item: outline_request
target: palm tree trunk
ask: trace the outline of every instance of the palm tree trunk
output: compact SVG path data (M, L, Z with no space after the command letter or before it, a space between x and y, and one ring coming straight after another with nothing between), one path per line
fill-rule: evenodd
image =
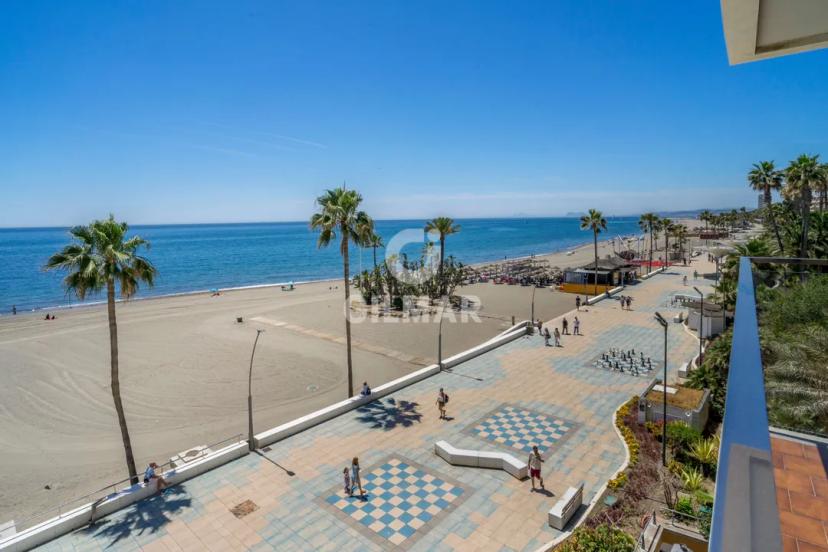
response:
M773 206L771 204L767 204L766 207L768 215L768 218L771 224L779 249L779 253L784 256L784 249L783 244L775 218L773 210Z
M652 273L652 269L653 249L653 228L651 223L650 228L650 239L649 260L649 272Z
M665 266L670 263L669 262L669 236L667 230L665 230L665 258L664 256L665 263L664 267Z
M444 247L445 241L445 236L441 234L440 239L440 263L438 273L438 278L440 285L440 292L441 298L445 293L445 288L443 278Z
M372 247L373 251L373 262L374 268L376 271L377 266L376 255L376 246L374 246Z
M113 281L109 281L107 285L107 304L110 339L111 369L111 390L120 428L129 476L133 485L139 482L124 410L120 394L117 331L117 327L115 307L115 286Z
M347 234L343 232L342 243L343 267L343 274L345 290L345 315L346 337L347 363L348 399L354 395L351 345L350 297L349 266L349 251Z
M594 254L595 260L594 283L594 296L597 296L597 288L598 266L598 262L597 239L597 230L593 227L594 237Z
M800 250L800 257L804 258L808 258L808 237L811 202L811 190L806 184L803 188L801 197L802 203L802 232Z

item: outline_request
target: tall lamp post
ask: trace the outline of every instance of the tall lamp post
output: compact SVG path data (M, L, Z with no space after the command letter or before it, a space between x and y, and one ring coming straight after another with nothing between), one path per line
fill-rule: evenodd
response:
M261 329L257 329L257 334L254 342L250 360L248 384L248 423L249 435L248 442L250 452L255 450L254 442L253 423L252 394L252 376L253 362L257 344L260 334L265 331Z
M700 367L702 360L702 344L703 336L704 302L704 296L703 292L699 290L697 286L693 286L693 288L700 296L701 305L700 308L700 314L698 336L699 334L699 352L698 357L697 368Z
M537 286L533 286L531 300L530 322L530 329L534 323L535 318L534 317L534 306L535 292L537 288Z
M666 448L667 444L666 430L667 422L667 342L668 324L661 314L655 311L655 318L662 326L664 330L664 358L662 391L663 399L663 416L662 439L662 460L663 466L667 466Z
M444 309L445 309L448 298L446 298L442 301L439 313L438 338L438 366L440 371L444 370L443 369L442 356L442 329Z

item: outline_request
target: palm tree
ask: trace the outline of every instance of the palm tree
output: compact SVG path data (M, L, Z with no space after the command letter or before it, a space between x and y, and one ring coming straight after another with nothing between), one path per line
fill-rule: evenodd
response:
M436 232L439 234L440 246L440 264L438 268L438 279L440 283L440 288L441 296L445 294L445 283L443 279L443 267L445 256L445 240L446 236L459 232L461 228L458 224L457 226L452 219L448 217L437 217L426 223L425 232Z
M128 224L117 222L111 214L107 220L97 220L86 226L76 226L69 231L74 241L49 258L44 268L48 270L64 270L69 271L63 282L67 293L74 293L80 301L106 288L110 344L110 385L121 433L129 475L133 484L138 482L137 472L120 391L118 345L116 313L116 286L122 298L128 298L136 293L141 282L153 286L156 270L149 260L137 253L141 246L149 247L150 243L136 235L126 239Z
M583 230L592 230L594 239L594 260L595 264L594 285L594 291L593 295L597 295L598 256L597 241L597 236L602 230L606 230L607 226L607 222L600 211L594 209L590 209L587 215L582 216L580 220L580 228Z
M381 236L375 233L372 233L369 239L368 245L373 248L373 262L375 270L377 267L376 252L378 247L383 247L384 243Z
M808 256L808 230L812 198L812 191L820 187L824 178L822 167L818 161L819 156L800 155L797 159L791 162L785 173L786 177L786 183L783 193L787 198L799 200L802 222L802 231L800 247L800 256L804 258Z
M645 233L650 233L649 267L648 272L652 272L653 242L653 232L658 222L659 218L656 214L650 212L640 215L639 226Z
M326 247L339 236L340 242L340 253L343 259L343 275L345 291L345 317L347 360L348 398L354 395L351 344L349 248L349 243L362 244L365 236L365 227L370 224L370 217L358 208L363 198L358 192L341 187L327 191L315 200L320 210L310 218L310 228L320 232L318 240L318 247Z
M781 190L785 177L785 173L776 169L772 161L761 161L758 163L754 163L753 168L748 174L748 180L750 187L757 191L762 192L764 206L779 249L779 254L784 254L784 249L782 246L782 238L779 234L779 228L776 224L776 219L773 215L773 190Z
M708 226L710 221L712 220L713 214L710 210L704 210L699 213L698 218L700 220L704 222L705 222L705 230L707 230L709 226Z
M679 253L683 261L684 258L684 244L687 238L687 227L681 224L673 225L673 235L676 239L679 246Z
M672 220L668 218L662 218L659 221L658 227L664 232L665 244L665 263L669 263L669 238L674 229L674 224Z
M822 174L822 178L820 186L820 211L824 211L828 205L828 163L826 163L821 165Z

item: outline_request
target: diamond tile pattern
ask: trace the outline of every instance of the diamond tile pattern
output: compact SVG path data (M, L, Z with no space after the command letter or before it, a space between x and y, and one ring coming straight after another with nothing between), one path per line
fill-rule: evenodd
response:
M401 545L427 528L434 520L457 504L468 492L459 484L451 482L411 461L393 457L361 475L365 499L358 496L347 497L341 489L325 498L325 502L345 514L354 522L358 523L363 531L368 530L394 545Z
M470 428L472 434L489 441L516 449L527 454L532 451L532 446L538 446L541 456L547 453L574 429L576 424L515 405L503 405Z

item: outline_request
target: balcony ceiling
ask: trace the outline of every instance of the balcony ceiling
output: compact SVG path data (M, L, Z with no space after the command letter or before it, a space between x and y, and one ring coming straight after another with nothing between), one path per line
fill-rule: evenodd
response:
M721 0L723 24L729 60L730 64L737 64L828 47L828 0Z

